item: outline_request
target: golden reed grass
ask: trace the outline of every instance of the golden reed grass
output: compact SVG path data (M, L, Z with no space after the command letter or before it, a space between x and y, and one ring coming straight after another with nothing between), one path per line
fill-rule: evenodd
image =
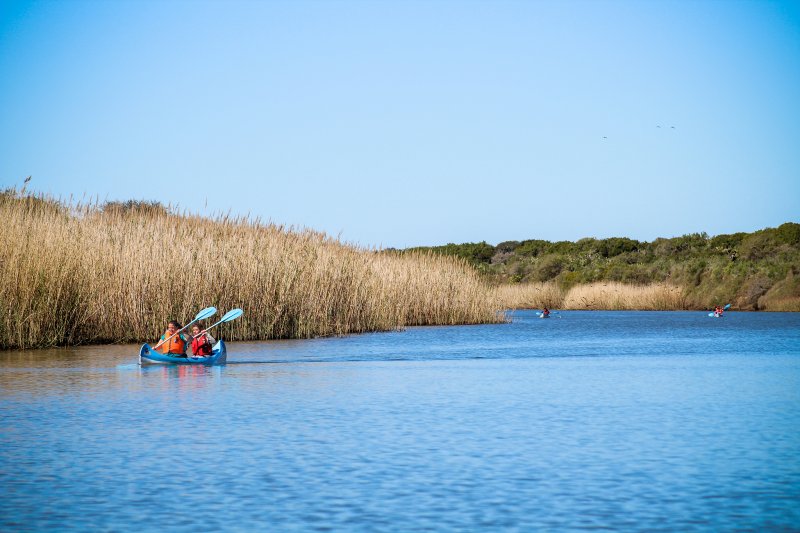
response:
M575 286L567 291L562 291L555 282L544 282L502 286L495 289L495 296L502 306L509 308L525 308L540 309L546 306L550 308L584 310L664 310L687 309L687 302L683 290L679 287L667 284L631 285L614 282L601 282Z
M556 282L533 282L521 284L506 284L496 287L494 296L501 304L504 308L513 309L540 309L544 307L553 308L561 308L565 294Z
M764 311L785 312L796 312L800 311L800 297L782 297L784 298L768 299L759 299L759 309Z
M629 285L616 282L600 282L576 286L569 290L565 297L562 307L566 309L649 310L671 310L687 308L686 299L682 288L667 284Z
M239 306L245 312L243 318L220 327L228 340L298 338L393 329L411 325L497 323L506 320L492 291L473 269L456 258L421 253L399 254L355 248L312 230L297 231L251 219L220 216L213 219L148 210L102 210L98 205L27 196L11 191L0 195L0 306L0 349L96 343L153 341L162 333L168 320L190 321L200 308L214 304L222 312Z

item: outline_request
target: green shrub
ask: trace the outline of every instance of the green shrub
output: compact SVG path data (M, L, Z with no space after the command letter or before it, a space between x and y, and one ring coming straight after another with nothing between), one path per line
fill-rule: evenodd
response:
M729 234L724 234L718 235L710 239L708 245L708 249L712 252L722 254L729 254L740 246L743 239L747 234L739 232L741 233Z
M604 257L614 257L623 253L638 251L640 244L638 241L626 238L610 238L599 241L599 253Z
M519 241L505 241L498 244L495 248L496 252L509 253L513 252L517 249L519 245Z
M518 245L515 251L517 255L531 257L536 257L548 251L551 245L550 241L538 240L525 240Z
M777 239L782 242L792 246L796 246L800 245L800 224L788 222L778 227L775 231Z
M538 264L533 274L533 280L542 282L553 279L561 273L564 265L562 258L556 255L549 255L542 259Z
M776 243L774 239L774 234L763 230L749 235L744 238L740 246L740 252L745 259L752 260L759 260L768 256L774 251Z

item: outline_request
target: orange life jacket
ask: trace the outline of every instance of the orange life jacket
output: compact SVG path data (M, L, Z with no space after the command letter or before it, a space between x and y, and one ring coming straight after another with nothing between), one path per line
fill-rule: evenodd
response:
M181 334L178 334L168 341L164 342L160 348L161 348L163 354L172 354L185 355L186 347L186 343L181 336ZM163 336L165 340L170 337L171 334L168 329Z

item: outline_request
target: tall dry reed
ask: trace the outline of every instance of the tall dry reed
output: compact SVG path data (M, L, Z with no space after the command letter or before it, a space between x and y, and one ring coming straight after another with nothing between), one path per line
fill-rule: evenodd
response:
M665 310L686 309L687 305L683 289L676 286L667 284L631 285L614 282L600 282L575 286L567 292L562 305L563 309L612 310Z
M502 307L508 309L540 309L544 307L553 308L561 308L563 303L565 294L556 282L531 282L533 283L513 284L509 284L501 285L495 288L495 296L501 303Z
M0 349L107 342L138 342L158 338L170 319L189 321L199 309L214 304L221 312L240 306L245 312L243 319L220 326L225 339L299 338L401 328L410 325L461 324L505 321L490 289L464 261L432 254L398 254L354 248L313 230L297 231L244 218L181 216L155 210L102 210L100 206L56 201L6 192L0 196L0 305Z
M540 309L544 307L565 309L614 310L670 310L687 308L687 302L682 289L673 285L663 284L641 285L630 285L612 282L595 283L575 286L565 292L554 282L501 285L495 289L495 296L502 307L509 309Z

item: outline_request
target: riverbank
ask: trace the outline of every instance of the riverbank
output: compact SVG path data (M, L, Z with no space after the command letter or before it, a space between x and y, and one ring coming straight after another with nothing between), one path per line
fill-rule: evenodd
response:
M565 289L555 282L531 282L533 283L505 284L495 287L495 298L507 309L540 309L544 307L567 310L632 310L655 311L688 310L710 310L715 305L723 305L733 302L730 309L736 311L756 311L795 312L800 311L800 299L788 291L772 291L777 295L774 299L767 297L759 300L760 307L735 305L737 300L727 300L723 297L708 305L703 302L710 301L706 296L699 297L690 290L669 283L641 285L634 285L615 282L601 282L578 285Z
M429 249L406 251L361 249L310 230L299 230L226 215L210 218L176 213L161 204L135 201L98 204L62 201L10 191L0 192L0 215L3 221L0 243L0 300L5 311L0 319L0 349L133 342L158 338L169 320L189 321L199 309L213 304L223 311L239 306L246 312L242 320L222 326L226 340L257 340L305 338L397 329L408 326L495 323L506 321L504 309L665 310L705 309L730 302L736 310L800 311L800 276L795 275L796 264L785 264L795 250L785 242L771 262L774 279L752 274L744 288L747 297L737 296L729 280L754 268L747 262L730 263L716 286L699 276L697 284L680 283L680 275L663 282L638 283L611 281L567 283L570 272L547 281L502 283L468 258Z

